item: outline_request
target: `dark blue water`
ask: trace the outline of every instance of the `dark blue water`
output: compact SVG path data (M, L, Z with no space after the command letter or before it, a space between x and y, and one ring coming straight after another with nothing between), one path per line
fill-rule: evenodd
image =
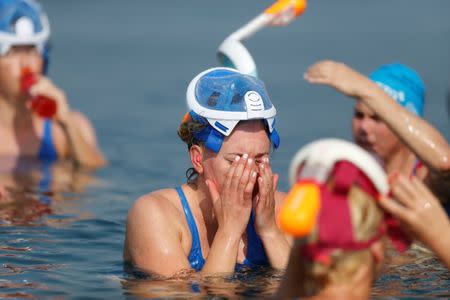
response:
M51 20L53 32L53 46L50 75L55 82L66 90L72 106L86 113L96 126L100 143L110 162L108 167L94 174L78 173L63 165L54 170L53 194L46 195L34 187L40 176L38 171L23 175L15 190L17 203L2 205L1 210L4 214L0 229L0 298L71 298L75 299L151 297L192 297L192 283L181 281L135 280L122 271L122 247L127 210L138 196L158 188L174 186L184 182L184 171L189 166L185 147L176 135L176 129L185 111L185 89L191 78L200 71L216 65L215 50L225 37L268 5L272 1L213 1L113 0L65 1L45 0L44 5ZM450 2L446 0L421 1L417 0L373 1L349 0L312 1L304 16L286 28L271 28L260 32L247 42L279 113L278 126L283 143L272 160L275 170L281 174L280 189L287 190L287 170L290 159L299 147L316 138L333 136L350 139L350 118L353 102L327 88L307 85L301 78L307 67L319 59L341 60L366 74L383 63L398 61L411 65L421 74L427 86L426 118L450 139L448 103L447 97L450 85ZM374 297L450 297L450 275L433 256L416 249L401 258L395 257L388 265L385 274L376 284ZM280 274L262 273L256 274L245 273L221 282L198 282L201 291L196 296L221 295L259 298L274 293ZM50 197L53 203L49 206L41 203L44 196Z

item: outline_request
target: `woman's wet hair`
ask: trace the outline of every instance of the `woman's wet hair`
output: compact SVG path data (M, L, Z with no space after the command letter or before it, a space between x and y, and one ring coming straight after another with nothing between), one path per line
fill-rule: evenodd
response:
M307 296L316 295L320 291L330 284L347 282L353 277L362 265L367 265L370 260L371 256L369 249L365 249L356 251L345 251L340 249L336 249L330 254L331 263L328 265L306 259L302 259L301 263L302 277L299 283L302 287L303 296ZM363 241L368 240L374 236L378 231L381 225L383 218L383 212L374 199L357 186L353 186L349 192L349 204L351 219L355 241ZM317 239L318 231L314 230L312 234L307 237L307 243L314 243Z
M187 146L189 151L192 146L195 145L201 146L203 143L195 138L195 133L198 133L204 129L207 125L202 124L194 120L190 119L180 124L177 133L180 138ZM188 184L195 184L198 174L196 170L192 166L186 170L186 178Z

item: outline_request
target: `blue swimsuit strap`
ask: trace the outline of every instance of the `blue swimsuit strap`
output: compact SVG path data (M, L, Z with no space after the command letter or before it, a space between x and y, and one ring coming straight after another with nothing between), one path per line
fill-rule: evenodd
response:
M44 130L42 139L41 144L38 155L38 158L43 161L53 161L57 159L58 157L55 146L54 146L52 134L52 121L48 119L44 119Z
M184 193L180 186L176 188L176 189L180 199L192 236L192 244L190 253L188 258L192 268L197 271L201 270L205 262L202 254L200 240L196 224ZM248 266L255 266L268 265L268 260L262 243L254 227L254 212L252 211L249 222L247 226L247 252L246 257L242 265L237 263L237 270L243 265Z
M247 225L247 240L248 248L246 257L243 264L249 266L268 265L268 260L261 240L257 234L254 225L254 213L252 210L250 217L249 223Z
M192 239L192 244L189 256L188 258L192 268L197 271L201 270L205 262L202 253L201 247L200 240L195 220L183 191L181 187L176 187L176 190L179 196L191 233Z
M56 161L58 157L53 141L52 134L52 121L48 119L44 119L44 130L38 157L42 164L42 168L41 169L42 173L42 177L38 185L39 191L42 192L46 192L50 191L50 186L52 179L51 167L54 161ZM51 204L51 198L42 193L41 192L39 199L42 203L47 205Z

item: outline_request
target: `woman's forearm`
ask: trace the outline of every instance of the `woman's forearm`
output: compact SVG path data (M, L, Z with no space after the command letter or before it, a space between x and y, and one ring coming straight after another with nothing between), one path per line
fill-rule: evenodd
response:
M268 259L272 267L276 269L282 269L286 268L287 263L289 259L289 255L291 250L291 246L284 234L282 234L280 230L266 235L261 235L260 237L264 246L265 251Z
M73 160L81 166L92 168L96 168L104 166L106 162L105 158L95 145L92 145L86 141L83 137L77 124L72 115L68 115L65 120L59 122L61 125L67 137L72 157Z
M236 235L231 235L219 229L216 234L214 238L213 242L211 246L203 268L201 274L206 276L230 273L233 273L235 268L237 257L240 236Z

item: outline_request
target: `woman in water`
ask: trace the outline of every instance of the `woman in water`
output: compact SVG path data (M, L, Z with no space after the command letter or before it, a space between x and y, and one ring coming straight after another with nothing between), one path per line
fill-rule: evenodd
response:
M228 68L214 68L201 73L192 80L187 90L187 102L189 110L178 129L178 135L187 145L192 168L187 171L187 183L174 189L159 190L143 196L136 201L128 214L124 252L124 260L146 272L167 276L171 276L187 271L200 271L202 275L228 274L234 271L237 265L269 265L275 268L283 268L286 264L290 248L288 240L278 228L275 218L280 203L284 195L276 190L278 176L272 172L269 159L271 146L278 148L279 138L274 126L276 111L268 96L263 83L258 79Z
M400 64L393 64L382 66L371 74L369 78L352 69L344 64L332 61L322 61L311 66L305 74L305 78L309 83L328 85L340 92L355 99L355 111L352 122L353 137L356 143L368 151L374 153L381 158L389 175L399 173L405 176L415 175L425 183L450 211L450 157L450 146L446 140L440 133L421 117L423 113L425 90L424 83L416 72L407 66Z
M88 119L82 114L71 109L64 93L45 74L49 56L49 48L48 43L50 32L48 20L37 2L30 0L0 0L0 134L2 141L0 145L0 158L16 159L21 158L30 158L48 162L58 159L68 159L80 166L91 168L99 167L105 165L105 159L97 146L95 132ZM42 105L40 111L46 113L46 118L41 118L32 107L37 103L30 100L39 96L49 98L56 103L56 111L54 116L47 115L51 110L48 105L42 110Z

